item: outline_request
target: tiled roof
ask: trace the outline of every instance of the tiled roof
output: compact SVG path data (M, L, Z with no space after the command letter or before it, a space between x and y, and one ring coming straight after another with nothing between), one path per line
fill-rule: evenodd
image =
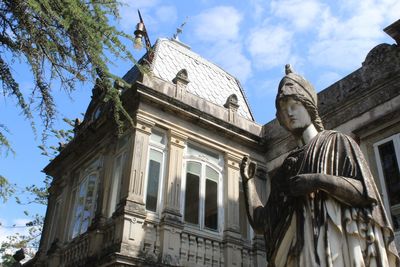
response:
M248 105L242 88L238 80L234 77L219 67L203 58L192 51L188 47L176 40L162 39L158 39L154 47L154 57L150 67L154 75L164 80L171 82L175 78L177 73L182 69L186 69L189 82L187 86L187 91L204 99L218 105L223 106L230 95L237 94L239 107L238 114L250 120L255 121ZM126 76L135 76L133 68ZM134 77L124 77L130 80Z

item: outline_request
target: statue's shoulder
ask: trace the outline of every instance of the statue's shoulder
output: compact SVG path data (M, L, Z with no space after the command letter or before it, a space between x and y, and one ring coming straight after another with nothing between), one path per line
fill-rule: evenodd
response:
M339 143L343 144L347 143L348 144L352 147L358 147L358 145L356 141L350 136L344 133L338 131L332 130L323 130L323 131L319 133L319 136L327 141L334 140L341 140L341 142Z
M351 139L351 137L341 132L333 130L322 130L324 131L320 132L320 136L324 137L333 138L340 138Z

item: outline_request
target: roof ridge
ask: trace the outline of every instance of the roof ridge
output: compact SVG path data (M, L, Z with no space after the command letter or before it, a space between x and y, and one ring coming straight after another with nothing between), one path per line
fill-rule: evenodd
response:
M235 77L233 78L235 79L242 94L245 102L249 110L250 115L254 122L255 120L253 113L251 109L251 105L250 107L249 102L246 94L243 87L242 86L240 81Z

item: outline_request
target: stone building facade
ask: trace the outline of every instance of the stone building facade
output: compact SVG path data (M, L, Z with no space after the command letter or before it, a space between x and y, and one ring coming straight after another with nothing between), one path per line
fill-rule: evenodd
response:
M146 55L142 61L150 70L143 75L135 66L123 77L129 85L114 84L120 91L123 104L133 119L134 126L127 126L123 134L117 137L111 106L103 101L104 93L100 82L94 87L92 99L82 123L76 125L74 138L46 168L45 172L53 177L40 248L35 258L25 265L34 266L266 266L263 238L254 234L248 224L243 201L239 171L239 163L245 154L260 165L257 174L259 194L267 199L265 180L280 164L288 151L295 146L294 141L274 120L263 126L255 123L241 85L233 76L191 51L189 47L176 40L158 39L151 55ZM361 68L319 93L320 113L327 129L337 129L354 137L359 143L369 162L389 214L395 226L398 245L400 226L400 178L399 174L400 152L400 44L381 44L370 51ZM400 21L385 29L396 41Z

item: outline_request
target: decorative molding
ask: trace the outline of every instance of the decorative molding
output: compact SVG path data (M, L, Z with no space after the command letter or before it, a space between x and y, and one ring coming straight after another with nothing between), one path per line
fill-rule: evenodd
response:
M136 123L135 128L140 131L149 135L151 134L151 131L154 126L155 126L155 122L149 119L141 114L137 114L136 117Z
M188 83L190 82L188 78L188 74L186 69L181 69L176 75L174 79L172 81L175 85L176 83L175 98L182 100L187 90L186 91Z
M172 129L170 129L168 133L169 137L169 144L172 145L182 148L185 148L188 137L182 133Z
M228 167L238 170L240 169L240 163L242 159L243 158L236 154L232 154L228 152L225 155L225 161Z

